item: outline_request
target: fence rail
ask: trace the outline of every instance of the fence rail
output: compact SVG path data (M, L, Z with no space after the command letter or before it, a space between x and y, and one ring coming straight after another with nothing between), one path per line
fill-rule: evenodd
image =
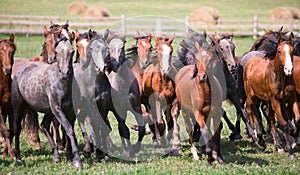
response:
M158 34L163 33L169 34L170 33L176 33L177 36L185 36L187 29L191 28L198 31L205 31L209 34L216 32L231 32L236 36L251 36L255 37L263 35L265 30L278 30L282 25L285 30L292 31L299 36L300 26L300 20L282 20L272 21L268 19L261 19L255 16L251 19L244 19L240 20L232 19L219 19L216 24L208 25L201 25L195 26L191 25L188 17L181 19L163 18L150 16L138 18L127 18L123 15L119 17L86 18L54 16L32 16L10 15L0 15L0 33L5 34L13 33L16 34L42 34L43 32L42 26L49 26L50 21L61 24L69 20L70 28L72 30L85 31L90 28L94 30L101 30L105 28L109 28L118 32L125 33L129 35L134 35L137 30L147 32L154 32Z

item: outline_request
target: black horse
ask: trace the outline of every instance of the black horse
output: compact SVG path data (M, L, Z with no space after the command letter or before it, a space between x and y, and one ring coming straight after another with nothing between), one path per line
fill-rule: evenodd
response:
M63 127L68 137L66 154L68 163L73 162L74 166L81 168L83 166L80 158L77 146L77 142L74 131L74 123L76 118L73 107L72 100L72 89L73 71L72 60L74 52L74 49L72 45L73 37L71 41L66 38L62 38L56 43L56 47L55 49L57 62L50 65L42 62L27 62L18 69L14 77L12 84L12 103L15 117L14 121L15 151L17 161L21 161L20 152L20 140L21 122L26 110L28 109L40 112L45 113L42 123L43 130L53 150L53 159L56 163L60 161L60 157L57 147L49 133L49 127L53 114Z

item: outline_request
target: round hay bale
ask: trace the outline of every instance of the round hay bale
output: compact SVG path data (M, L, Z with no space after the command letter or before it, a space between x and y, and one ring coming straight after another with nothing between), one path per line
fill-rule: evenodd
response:
M67 11L69 15L76 15L81 14L86 10L87 6L88 5L84 2L73 2L69 4L67 8Z
M83 15L86 17L108 17L109 15L109 14L108 10L102 7L88 7L85 11Z
M202 7L191 13L190 17L190 24L193 25L213 24L216 24L218 19L219 17L220 19L220 13L215 8L211 7Z
M272 11L270 16L272 20L282 20L295 19L299 19L300 17L299 11L295 8L291 7L278 7L273 10Z

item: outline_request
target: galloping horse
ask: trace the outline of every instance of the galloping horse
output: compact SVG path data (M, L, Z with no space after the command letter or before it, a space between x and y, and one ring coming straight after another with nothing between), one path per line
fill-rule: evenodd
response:
M180 107L186 126L186 130L189 136L189 140L191 145L191 150L194 160L199 160L199 157L194 142L192 131L192 126L189 117L191 113L195 116L197 122L201 129L203 139L206 146L206 153L208 157L207 161L210 163L216 160L222 165L223 161L220 149L220 134L222 127L221 117L222 111L220 107L222 104L222 88L215 76L208 73L206 69L210 63L214 58L212 52L213 48L206 50L200 47L199 43L197 41L195 44L196 51L189 52L196 57L194 65L188 65L179 70L175 77L177 101L179 106L174 105L172 112L173 115L178 115L178 110ZM212 134L210 130L210 120L213 120L215 134ZM197 71L195 73L195 67Z
M176 68L172 65L172 55L173 49L172 44L175 34L170 37L164 36L155 36L156 50L155 57L151 57L153 63L144 70L143 83L143 91L146 98L149 102L151 109L151 114L153 117L154 122L156 122L159 132L161 139L161 145L164 147L168 147L172 132L171 131L176 123L174 119L172 119L171 110L173 101L176 97L175 92L175 88L174 77L177 72ZM168 138L166 138L165 131L165 125L164 121L162 117L162 110L164 110L167 122L168 128ZM153 139L156 139L156 135L155 130L151 129L154 135ZM172 138L174 139L173 143L177 143L180 138Z
M140 95L139 86L137 81L129 66L125 56L125 35L119 35L109 32L106 40L109 44L110 55L112 60L112 64L113 70L108 76L112 89L111 93L112 95L112 102L114 107L113 112L115 116L118 121L118 125L119 133L121 137L122 146L124 155L131 157L134 155L134 152L138 152L141 147L141 142L145 134L145 128L142 116L141 102ZM138 142L132 147L130 140L130 133L125 121L127 117L127 112L128 110L133 113L137 122L138 128ZM130 152L128 156L127 150ZM125 140L127 143L126 145Z
M49 133L49 127L53 114L63 127L68 137L67 142L66 158L68 163L73 162L74 166L80 168L83 166L78 151L76 137L74 131L74 123L76 118L73 107L72 100L72 87L73 73L72 58L74 53L74 49L72 45L72 41L62 37L56 44L55 50L57 62L50 65L42 62L27 62L18 69L14 77L12 84L12 104L14 107L14 123L15 129L14 133L15 139L15 152L17 161L21 161L20 152L20 141L21 121L27 108L39 112L45 113L42 123L43 130L53 150L53 159L55 162L59 162L60 158L57 147Z
M105 156L105 160L108 160L107 151L106 139L108 128L106 128L107 115L109 110L108 106L111 104L111 87L108 79L105 73L111 65L110 56L107 44L103 36L99 34L92 36L93 31L89 30L88 32L82 34L76 33L77 57L78 55L77 62L73 64L74 66L74 75L80 96L76 95L73 98L75 109L81 109L77 117L82 134L84 138L85 145L84 150L84 157L90 157L91 148L90 139L86 131L86 128L84 124L87 118L87 115L89 115L88 125L89 123L93 143L96 148L97 157L101 158L101 153L104 152ZM101 115L102 122L99 120ZM101 129L101 135L98 133ZM98 113L100 113L99 117Z
M289 41L284 41L281 30L278 33L278 45L275 58L272 60L260 57L253 58L246 63L244 71L244 86L247 97L246 104L246 111L250 120L251 126L256 128L260 146L264 148L266 147L262 137L262 126L258 120L261 119L258 107L261 101L266 101L269 105L269 120L275 146L279 153L283 152L283 148L278 140L275 128L275 121L274 112L276 113L278 121L286 139L286 146L289 158L293 158L294 157L291 145L292 140L290 135L292 133L287 122L284 112L290 112L289 108L285 108L287 103L294 113L297 132L299 132L299 107L296 98L294 89L295 89L293 80L290 79L293 73L293 55L292 57L293 47L292 42L294 37L292 32L289 36Z
M10 91L11 85L11 73L14 60L14 54L16 50L16 47L14 43L14 36L12 33L9 38L10 39L4 39L0 41L0 67L1 65L0 74L0 127L0 131L5 140L3 155L4 158L8 154L12 157L14 157L14 154L10 142L11 144L11 137L13 130L13 123L12 119L13 119L12 109L10 97L11 97ZM5 124L5 117L3 117L7 115L9 115L9 119L10 131L8 129Z

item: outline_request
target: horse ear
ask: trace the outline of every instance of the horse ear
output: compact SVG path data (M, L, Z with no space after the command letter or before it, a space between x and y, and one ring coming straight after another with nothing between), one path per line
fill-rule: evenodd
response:
M69 21L68 19L64 25L67 29L69 26Z
M14 42L14 34L10 34L10 36L9 40L12 42Z
M195 46L198 52L202 49L198 42L196 40L195 45Z
M282 25L280 29L279 29L278 33L282 33L283 27Z
M175 37L175 33L173 33L173 34L168 40L169 44L171 45Z
M278 32L277 39L278 43L281 43L283 41L282 34L281 32Z
M44 26L44 32L43 33L45 38L48 32L47 28L48 27Z
M73 42L75 38L75 34L72 30L71 38L71 42Z
M293 43L294 39L294 35L292 31L291 34L289 36L289 41Z
M79 34L78 30L75 30L75 37L78 38L80 34Z
M136 38L140 38L140 34L138 30L136 33Z
M54 24L51 20L50 22L50 28L53 28L54 26Z
M160 37L157 37L155 34L154 37L156 44L159 43Z
M203 32L203 37L206 38L207 37L207 33L205 29Z
M118 36L121 38L125 43L126 41L126 35L124 34Z
M152 35L149 33L147 38L150 43L151 41Z

